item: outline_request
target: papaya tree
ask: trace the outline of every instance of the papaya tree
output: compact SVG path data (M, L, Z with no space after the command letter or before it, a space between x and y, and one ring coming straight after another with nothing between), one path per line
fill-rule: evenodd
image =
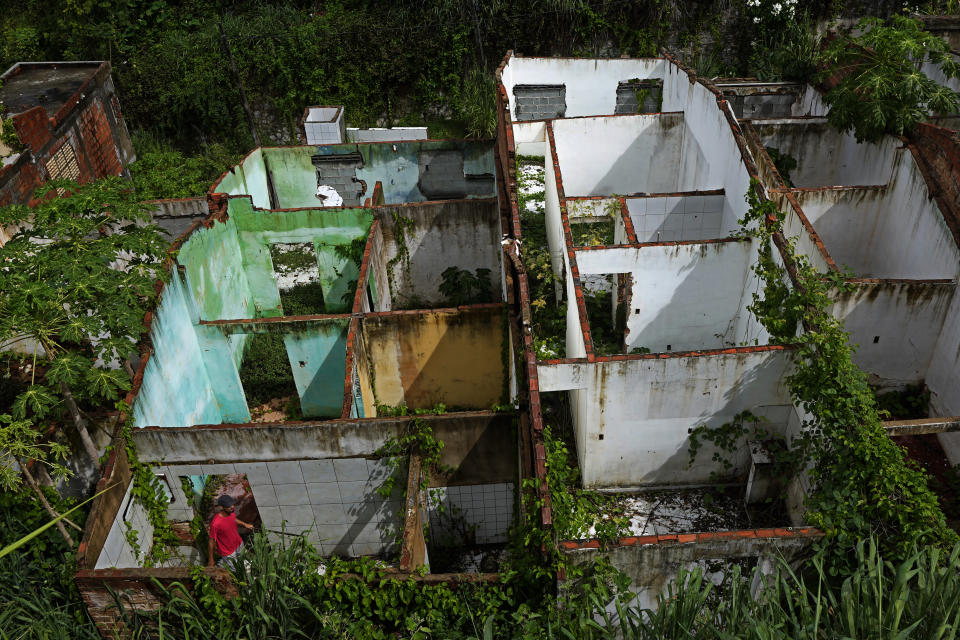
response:
M62 475L64 450L44 447L38 433L46 433L51 426L74 428L87 455L96 461L100 454L90 434L87 409L113 405L131 385L129 361L144 330L144 311L155 302L157 278L163 275L160 265L168 244L161 230L151 223L150 210L137 200L128 182L115 177L83 185L68 181L53 181L39 190L37 206L14 205L0 208L0 225L13 235L0 250L0 350L14 350L28 355L29 381L8 407L0 407L0 427L7 456L0 459L0 465L15 465L44 503L30 470L31 461L42 462L36 468L43 474L49 466ZM7 470L0 475L8 487L20 476Z
M960 65L951 53L948 43L938 36L924 30L917 19L894 14L888 20L872 17L862 19L857 27L858 35L841 34L831 40L820 55L820 80L833 84L822 99L831 108L827 116L830 123L843 132L852 130L857 140L875 142L886 134L902 135L910 131L930 114L953 114L960 108L960 94L936 82L923 72L925 64L935 64L946 78L960 77Z

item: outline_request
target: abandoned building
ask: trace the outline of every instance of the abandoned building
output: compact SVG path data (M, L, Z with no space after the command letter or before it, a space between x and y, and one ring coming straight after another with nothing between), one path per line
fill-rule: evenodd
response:
M719 427L747 411L764 420L764 429L787 440L802 428L806 412L793 404L785 379L792 370L792 350L775 344L746 307L763 289L751 267L757 260L757 239L739 233L751 180L757 180L784 214L784 233L818 270L842 272L848 286L836 294L833 310L859 347L854 358L878 390L925 383L930 392L930 418L913 426L918 434L936 432L946 416L957 415L958 301L955 296L960 259L956 218L918 146L891 136L873 146L828 127L818 91L795 83L705 80L669 57L641 60L592 60L509 56L498 70L500 113L498 156L505 169L513 238L544 236L557 286L556 302L566 309L561 354L539 353L528 338L525 351L534 441L545 423L540 411L548 394L566 394L582 486L616 495L635 535L602 549L595 539L569 540L560 545L575 563L603 553L634 579L643 606L651 603L680 567L737 559L766 562L775 551L789 558L820 534L803 526L804 484L795 480L785 487L775 482L762 447L745 447L729 469L708 442L692 464L689 435L697 426ZM543 158L543 203L539 229L521 228L517 186L523 157ZM730 504L723 519L705 509L695 488L746 479L739 508ZM960 461L960 450L950 447L951 433L939 436L953 465ZM781 508L752 514L749 505L773 498ZM607 309L588 302L600 292L610 297ZM612 340L601 328L613 324Z
M847 284L832 308L859 346L855 360L879 390L924 383L930 391L930 419L889 427L919 433L943 431L944 417L959 414L958 227L939 175L921 146L892 137L870 146L827 127L818 90L794 83L703 80L671 57L598 60L522 57L509 53L497 71L498 126L496 142L407 139L344 142L343 114L332 107L308 107L302 123L305 139L323 143L255 149L210 187L207 215L178 238L159 306L148 314L149 332L132 393L133 443L164 484L182 544L162 567L143 568L148 545L132 545L128 528L148 542L153 531L143 509L131 496L131 470L122 446L110 454L79 553L78 584L95 620L106 630L112 622L110 588L130 588L135 606L150 607L156 600L148 581L186 580L202 554L185 523L205 516L212 490L241 497L241 511L276 540L303 534L325 555L377 556L401 576L428 566L426 580L455 581L460 573L489 574L520 506L520 483L525 477L545 481L544 407L561 397L584 488L612 494L630 521L631 535L601 546L595 536L599 521L559 547L576 564L603 554L628 575L646 607L681 568L698 565L719 576L729 562L770 567L775 555L794 558L822 534L804 524L805 483L775 479L762 446L745 446L729 468L711 458L711 444L691 463L690 432L700 425L721 426L750 411L773 434L788 439L804 427L805 411L794 404L785 380L794 366L792 349L775 343L747 307L764 288L752 268L762 247L740 228L752 179L784 214L784 233L816 268L841 273ZM554 281L549 294L565 315L555 344L544 350L531 330L531 276L523 261L542 236ZM438 467L386 446L419 423L445 443ZM539 175L542 205L520 209L521 184L530 168ZM255 382L258 369L274 371L286 386L265 396ZM538 482L543 526L553 523L546 482ZM938 435L954 465L960 456L949 432ZM707 492L725 489L720 505Z
M159 568L143 569L153 531L144 510L131 496L131 472L125 453L116 449L107 463L101 485L117 487L98 499L82 544L78 582L96 620L106 629L110 623L108 585L137 579L186 580L201 551L189 534L189 522L210 506L202 497L214 490L234 492L240 500L239 511L276 539L303 534L323 555L374 556L392 563L393 570L408 573L428 564L432 573L478 572L499 555L514 517L518 469L518 432L509 400L518 394L513 370L492 143L429 140L255 149L211 188L208 218L193 225L175 244L176 253L158 307L148 315L150 330L132 395L133 439L140 461L152 464L170 499L169 516L184 533L183 545ZM411 421L426 426L445 444L438 466L421 465L418 456L390 455L382 449L409 429ZM288 386L266 397L245 372L267 367ZM330 192L343 199L340 206L324 207ZM428 521L432 526L428 545L422 529ZM146 544L131 543L128 527Z
M19 141L19 148L12 148L0 142L0 206L29 203L36 189L48 181L61 178L85 182L109 176L128 175L127 166L136 159L114 87L109 62L21 62L8 69L0 78L0 122L8 122ZM0 228L0 246L6 238Z

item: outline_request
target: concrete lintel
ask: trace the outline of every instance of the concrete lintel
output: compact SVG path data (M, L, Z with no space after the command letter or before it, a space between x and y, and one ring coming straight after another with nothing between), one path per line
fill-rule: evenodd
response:
M893 421L883 421L883 426L889 436L924 435L960 431L960 416L952 416L954 417L933 418Z

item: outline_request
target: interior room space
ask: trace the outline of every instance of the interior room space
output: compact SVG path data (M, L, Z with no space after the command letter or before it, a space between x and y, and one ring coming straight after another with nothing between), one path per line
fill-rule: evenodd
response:
M501 234L498 207L495 199L471 199L389 206L376 209L378 224L373 231L369 253L368 281L371 288L371 303L364 311L389 311L454 307L503 301Z
M705 162L703 150L686 126L683 112L553 120L551 124L556 153L566 197L648 194L723 188L725 184L712 182L697 167Z
M766 343L769 337L746 308L756 288L755 275L749 268L756 253L752 239L713 242L582 249L575 251L584 299L596 297L597 276L606 277L600 286L610 291L607 309L586 303L589 331L597 351L597 340L607 335L596 327L619 315L624 321L617 328L621 333L612 338L615 344L622 340L626 353L657 353L715 349Z

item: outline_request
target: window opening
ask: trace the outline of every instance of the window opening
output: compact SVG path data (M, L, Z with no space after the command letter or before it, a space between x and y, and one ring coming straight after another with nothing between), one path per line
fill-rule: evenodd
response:
M312 243L277 243L269 246L283 314L287 316L313 315L326 313L326 308L315 248Z

